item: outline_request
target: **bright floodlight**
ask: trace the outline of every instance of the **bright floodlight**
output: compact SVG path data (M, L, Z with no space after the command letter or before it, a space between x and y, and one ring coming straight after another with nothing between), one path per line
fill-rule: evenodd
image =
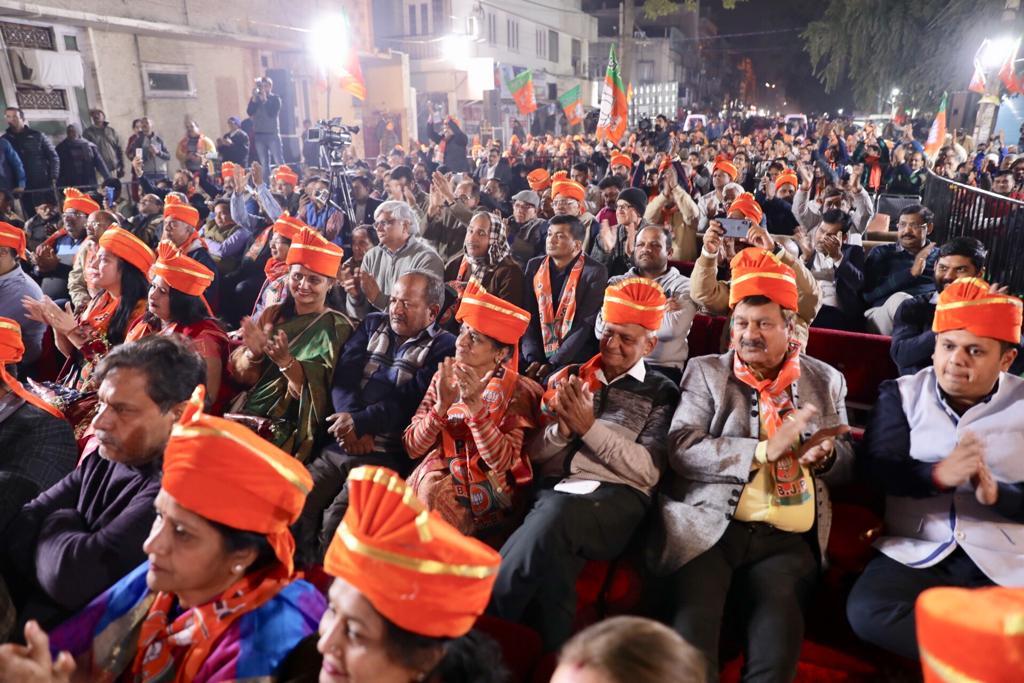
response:
M349 28L345 17L339 14L323 16L311 30L309 49L317 63L328 70L332 68L344 65L348 55L349 43Z
M986 39L983 43L980 51L979 60L982 66L988 70L994 70L1000 68L1011 55L1015 42L1012 38L1006 37L992 39Z
M898 97L901 92L899 88L898 87L894 87L893 89L892 87L891 93L892 97Z
M471 49L470 42L467 36L451 34L446 36L442 39L442 56L448 61L454 64L465 64L471 56Z

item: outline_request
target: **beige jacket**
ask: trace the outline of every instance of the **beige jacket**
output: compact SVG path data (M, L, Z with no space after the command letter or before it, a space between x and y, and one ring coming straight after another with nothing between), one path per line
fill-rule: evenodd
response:
M729 315L729 282L717 280L717 259L702 252L696 262L690 278L691 298L711 315ZM796 335L802 345L806 347L808 328L821 306L821 290L816 280L800 259L795 256L787 249L780 249L779 258L794 270L798 292L797 326Z
M675 260L690 261L695 261L700 254L700 243L697 237L697 232L700 216L699 208L692 198L680 187L676 187L673 192L673 200L678 210L673 213L667 226L672 230L673 248L671 258ZM662 225L662 213L669 201L662 193L658 193L648 204L643 217L650 223Z

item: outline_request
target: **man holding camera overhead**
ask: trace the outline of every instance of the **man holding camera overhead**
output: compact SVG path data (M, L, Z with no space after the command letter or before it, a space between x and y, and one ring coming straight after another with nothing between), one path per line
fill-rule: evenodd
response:
M281 106L281 98L272 94L273 82L269 77L257 77L255 81L255 87L247 107L247 113L253 122L254 136L254 142L259 162L265 167L285 162L280 134L279 117Z

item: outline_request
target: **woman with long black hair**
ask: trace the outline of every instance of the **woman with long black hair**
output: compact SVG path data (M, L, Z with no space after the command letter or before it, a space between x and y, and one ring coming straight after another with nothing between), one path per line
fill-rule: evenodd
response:
M149 290L147 311L134 322L127 336L127 341L133 341L151 334L178 334L189 339L207 365L206 390L211 405L208 412L219 415L230 392L222 379L228 352L229 340L221 324L212 314L203 294L213 279L213 274L207 267L183 254L167 240L158 245L158 258L152 270L152 281Z
M111 226L100 237L97 255L90 267L89 276L99 292L81 312L73 313L69 303L62 309L46 296L41 300L23 298L23 305L29 317L52 327L56 346L69 359L59 382L64 386L82 392L93 389L90 382L93 367L114 347L124 342L130 325L145 310L149 279L148 274L156 255L142 240L126 230Z

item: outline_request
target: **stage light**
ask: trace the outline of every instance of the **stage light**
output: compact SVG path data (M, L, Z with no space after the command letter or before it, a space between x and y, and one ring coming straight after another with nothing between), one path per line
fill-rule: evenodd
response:
M309 49L316 63L329 72L337 67L343 67L348 59L350 46L349 35L349 24L342 14L333 14L322 17L310 31Z
M453 64L464 66L471 56L471 48L469 38L464 35L451 34L446 36L442 39L442 54L445 59Z
M980 49L979 60L984 69L991 70L995 70L1000 68L1010 57L1016 43L1014 39L1007 37L984 40Z

